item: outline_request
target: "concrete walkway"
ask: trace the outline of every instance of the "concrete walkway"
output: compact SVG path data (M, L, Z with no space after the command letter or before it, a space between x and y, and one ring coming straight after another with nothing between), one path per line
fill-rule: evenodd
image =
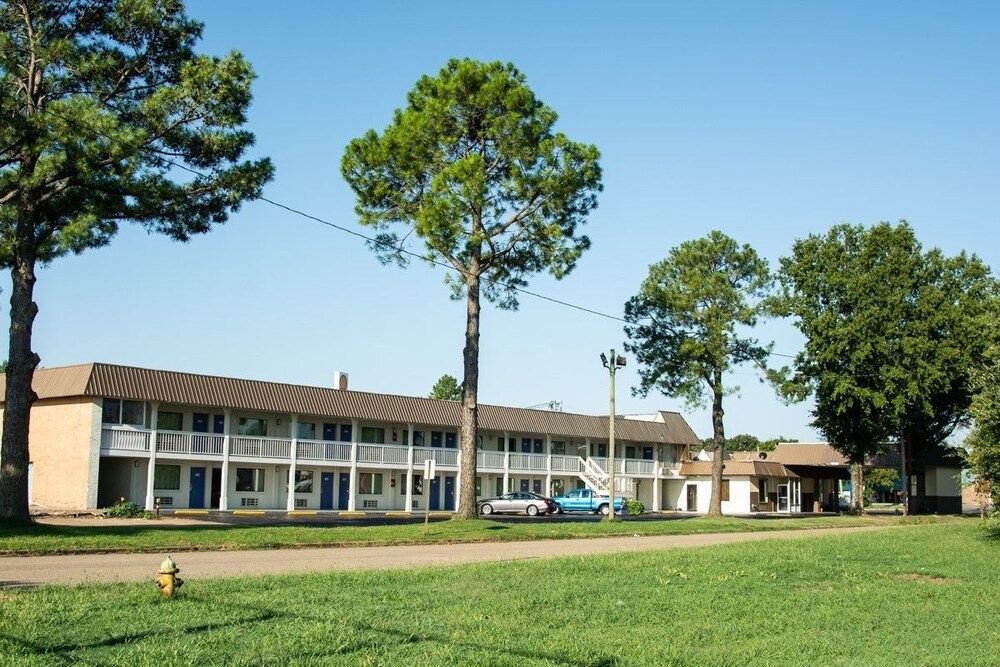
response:
M703 546L762 540L804 539L824 535L885 529L878 526L746 533L619 537L590 539L405 546L186 552L171 553L184 579L194 580L215 577L351 570L399 569L487 562L630 552ZM0 588L56 584L152 581L164 553L110 554L19 557L0 557Z

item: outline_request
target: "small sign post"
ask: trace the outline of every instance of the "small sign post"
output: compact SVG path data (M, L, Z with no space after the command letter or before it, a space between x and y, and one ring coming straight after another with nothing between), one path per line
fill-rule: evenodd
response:
M430 482L435 477L435 461L432 459L426 459L424 462L424 480L423 484L424 488L425 506L425 532L429 523L430 490L431 488Z

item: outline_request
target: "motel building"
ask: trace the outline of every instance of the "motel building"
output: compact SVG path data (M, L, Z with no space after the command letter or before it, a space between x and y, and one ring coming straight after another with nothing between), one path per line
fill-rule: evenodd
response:
M38 511L108 507L124 497L150 509L163 508L370 511L455 510L459 491L459 402L349 390L346 375L336 374L334 387L315 387L94 363L36 370L33 386L38 398L32 407L29 437L30 502ZM512 489L557 495L578 487L607 490L609 417L480 404L476 496L486 499ZM688 509L680 465L698 438L678 413L661 412L648 417L616 419L616 485L618 492L640 499L648 510ZM424 460L434 460L436 473L428 484L423 478Z
M459 402L349 390L346 375L336 374L333 387L316 387L93 363L35 371L33 387L38 397L31 410L29 441L29 500L36 511L108 508L123 497L150 509L169 509L365 511L453 511L457 504L460 462L459 442L460 406ZM578 487L607 491L609 417L480 404L476 496L487 499L515 489L556 496ZM711 460L680 413L660 411L654 415L616 416L615 493L639 499L648 511L706 512L711 492ZM727 452L723 474L722 510L725 514L835 511L838 491L849 476L847 462L826 444L782 444L769 456L755 452ZM927 487L936 512L954 511L957 492L934 480L947 478L952 469L927 466ZM436 473L429 482L423 478L425 460L434 460ZM0 373L0 397L6 378Z

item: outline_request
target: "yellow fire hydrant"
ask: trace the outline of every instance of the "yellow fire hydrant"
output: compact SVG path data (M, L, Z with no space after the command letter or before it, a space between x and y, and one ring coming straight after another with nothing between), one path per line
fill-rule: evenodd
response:
M156 582L161 592L164 597L171 597L176 589L182 586L183 581L176 575L179 571L171 557L167 555L167 558L161 563Z

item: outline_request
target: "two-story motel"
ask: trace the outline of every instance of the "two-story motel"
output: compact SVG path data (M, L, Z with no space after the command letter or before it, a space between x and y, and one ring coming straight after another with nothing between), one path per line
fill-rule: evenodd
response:
M339 376L334 387L315 387L93 363L36 370L33 386L38 398L32 408L29 437L31 503L41 509L90 509L109 506L124 496L152 510L157 500L162 508L366 510L454 510L458 487L460 406L458 402L348 390L345 376ZM476 489L481 498L516 489L555 495L584 485L597 486L607 479L609 417L480 404ZM679 466L699 439L678 413L661 412L648 419L616 418L616 487L641 500L648 509L689 509ZM425 459L434 459L437 473L427 484L422 477Z

